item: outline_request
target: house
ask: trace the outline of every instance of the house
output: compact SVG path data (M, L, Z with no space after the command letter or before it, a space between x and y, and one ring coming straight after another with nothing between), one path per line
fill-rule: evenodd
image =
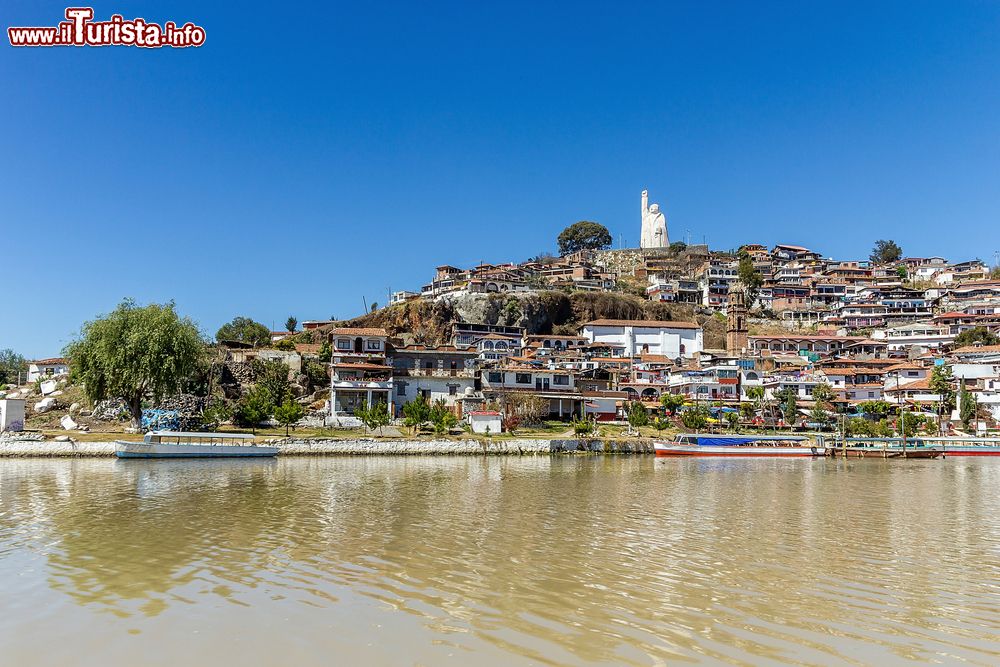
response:
M332 350L331 365L331 393L329 405L329 423L339 423L341 417L353 416L358 407L365 406L370 407L379 402L392 406L393 368L387 362L388 333L382 328L334 328L327 333Z
M586 323L581 327L580 334L588 340L590 344L602 344L610 346L613 354L618 353L630 357L646 354L662 355L674 359L681 358L694 358L703 348L703 334L702 327L695 323L675 321L650 321L602 319Z
M584 416L599 421L617 421L620 417L623 404L630 400L630 394L622 391L615 391L606 390L602 391L582 391L584 403Z
M463 401L475 393L478 374L475 365L477 356L474 349L461 349L448 345L437 346L410 345L393 347L391 360L394 390L392 396L395 414L400 414L404 404L421 395L430 404L441 401L461 415Z
M49 358L30 362L28 370L27 382L31 383L43 379L69 374L69 366L68 361L64 358Z
M528 366L506 366L500 368L483 370L481 378L482 392L484 397L491 400L510 393L522 393L535 395L549 402L549 415L563 419L582 413L582 396L576 385L574 372L568 370L532 367Z
M473 433L489 435L492 434L500 434L502 431L501 413L496 411L474 411L467 413L466 417Z

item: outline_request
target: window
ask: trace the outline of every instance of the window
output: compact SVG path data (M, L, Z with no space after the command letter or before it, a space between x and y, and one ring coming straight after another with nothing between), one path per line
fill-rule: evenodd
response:
M488 382L493 383L502 383L502 373L493 371L488 373Z
M347 339L337 339L337 350L343 350L350 351L351 347L351 342Z
M434 365L432 360L426 360L424 364L424 368L429 370L433 369Z
M518 384L531 384L531 375L526 373L516 373L515 378L515 382Z
M370 339L366 341L366 350L381 350L381 341L376 339Z
M406 394L407 383L403 382L399 382L396 384L397 390L397 396L405 396Z
M569 376L565 375L554 375L553 378L553 385L569 385Z
M449 395L453 396L457 395L458 391L458 385L456 384L450 384L448 385Z

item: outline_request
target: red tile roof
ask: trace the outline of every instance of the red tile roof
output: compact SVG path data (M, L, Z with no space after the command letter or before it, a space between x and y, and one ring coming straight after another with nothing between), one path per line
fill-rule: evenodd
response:
M47 359L36 360L29 363L37 365L67 365L68 361L64 358L49 358Z
M382 328L358 328L346 327L344 328L333 328L329 333L336 335L363 336L373 336L388 337L388 334L386 330Z
M701 325L692 322L676 321L642 320L597 319L581 326L627 326L645 328L662 328L685 329L702 329Z

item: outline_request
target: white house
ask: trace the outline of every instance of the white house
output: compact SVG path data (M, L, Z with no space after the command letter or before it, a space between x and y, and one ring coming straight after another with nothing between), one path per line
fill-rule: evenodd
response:
M475 411L467 414L467 418L473 433L480 434L501 434L502 428L501 413L494 411Z
M63 358L50 358L30 362L28 371L27 382L31 383L38 380L56 376L69 374L69 366L67 360Z
M703 334L702 327L696 323L673 321L653 321L600 319L584 324L581 328L581 335L591 343L605 344L624 356L633 357L642 354L663 355L673 360L679 357L694 358L703 348Z
M393 368L386 360L388 335L383 328L334 328L327 336L332 348L330 412L328 423L334 424L341 423L340 418L352 416L359 406L370 407L379 402L385 402L392 410Z

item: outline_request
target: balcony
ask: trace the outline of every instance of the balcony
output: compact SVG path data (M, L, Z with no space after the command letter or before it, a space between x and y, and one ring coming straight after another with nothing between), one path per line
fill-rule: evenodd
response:
M397 377L417 377L440 378L474 378L476 375L476 371L472 369L462 368L453 369L431 368L403 368L393 370L393 375Z

